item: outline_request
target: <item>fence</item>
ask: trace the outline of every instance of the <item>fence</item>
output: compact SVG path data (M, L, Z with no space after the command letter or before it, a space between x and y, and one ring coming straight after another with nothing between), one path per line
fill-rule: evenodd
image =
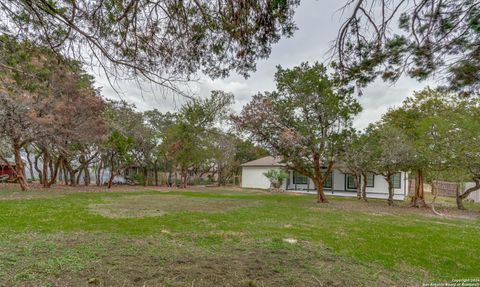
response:
M432 182L433 186L433 190L435 190L438 196L451 197L456 197L460 187L459 183L442 181L434 181Z

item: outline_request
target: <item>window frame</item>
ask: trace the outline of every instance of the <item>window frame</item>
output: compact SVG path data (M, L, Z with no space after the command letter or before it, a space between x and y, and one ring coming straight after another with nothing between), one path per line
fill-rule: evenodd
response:
M293 184L308 184L309 180L309 177L301 174L296 171L293 171ZM298 176L306 178L306 181L304 182L297 182L297 178Z
M355 190L358 188L355 185L355 180L353 175L351 174L345 174L345 190L347 191L351 190ZM353 188L350 188L349 185L349 178L353 179L352 180L353 186Z
M328 177L325 181L323 187L324 188L328 189L332 189L333 187L333 172L330 172ZM329 180L330 182L330 184L328 185L326 185Z
M402 179L401 172L399 172L397 173L392 176L392 180L393 188L396 189L401 189L401 185ZM398 182L395 181L395 178L398 177ZM396 184L397 182L398 184L398 185Z
M371 188L375 187L375 174L373 173L367 173L366 175L367 179L366 184L367 182L366 186L367 188ZM368 182L368 177L371 176L372 179L371 184L370 186Z

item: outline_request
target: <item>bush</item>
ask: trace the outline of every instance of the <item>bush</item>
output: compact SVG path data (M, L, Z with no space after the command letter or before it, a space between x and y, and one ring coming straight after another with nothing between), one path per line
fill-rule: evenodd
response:
M138 184L143 185L144 183L144 179L145 181L143 174L141 173L137 173L133 174L130 178L131 180L135 182L135 184Z
M279 169L272 169L264 173L264 177L265 176L270 180L271 184L274 188L279 188L282 186L283 182L288 176L289 175L286 171Z

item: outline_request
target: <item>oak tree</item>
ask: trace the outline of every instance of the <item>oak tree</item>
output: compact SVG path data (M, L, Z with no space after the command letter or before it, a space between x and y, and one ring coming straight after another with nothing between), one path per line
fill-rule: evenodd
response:
M275 76L277 91L256 94L238 116L234 116L233 119L238 129L246 133L253 140L268 150L271 154L282 158L287 167L311 178L315 184L318 202L328 202L323 190L323 186L329 175L343 148L345 138L351 127L353 116L360 112L361 108L357 101L352 97L351 91L337 87L335 82L330 79L324 66L318 63L311 65L304 63L291 69L278 68Z

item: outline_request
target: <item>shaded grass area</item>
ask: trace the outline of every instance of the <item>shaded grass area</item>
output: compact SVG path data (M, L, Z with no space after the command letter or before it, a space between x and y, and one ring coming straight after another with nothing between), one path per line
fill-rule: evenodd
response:
M76 286L89 285L140 286L213 286L410 286L432 281L479 277L480 249L480 222L476 219L434 217L412 210L398 207L389 209L382 200L365 203L346 198L337 198L325 205L317 205L310 195L269 194L260 192L211 190L202 192L172 192L64 193L39 191L12 199L12 191L0 191L0 285L51 286ZM296 244L285 242L286 238L298 240ZM144 217L133 217L139 210Z

